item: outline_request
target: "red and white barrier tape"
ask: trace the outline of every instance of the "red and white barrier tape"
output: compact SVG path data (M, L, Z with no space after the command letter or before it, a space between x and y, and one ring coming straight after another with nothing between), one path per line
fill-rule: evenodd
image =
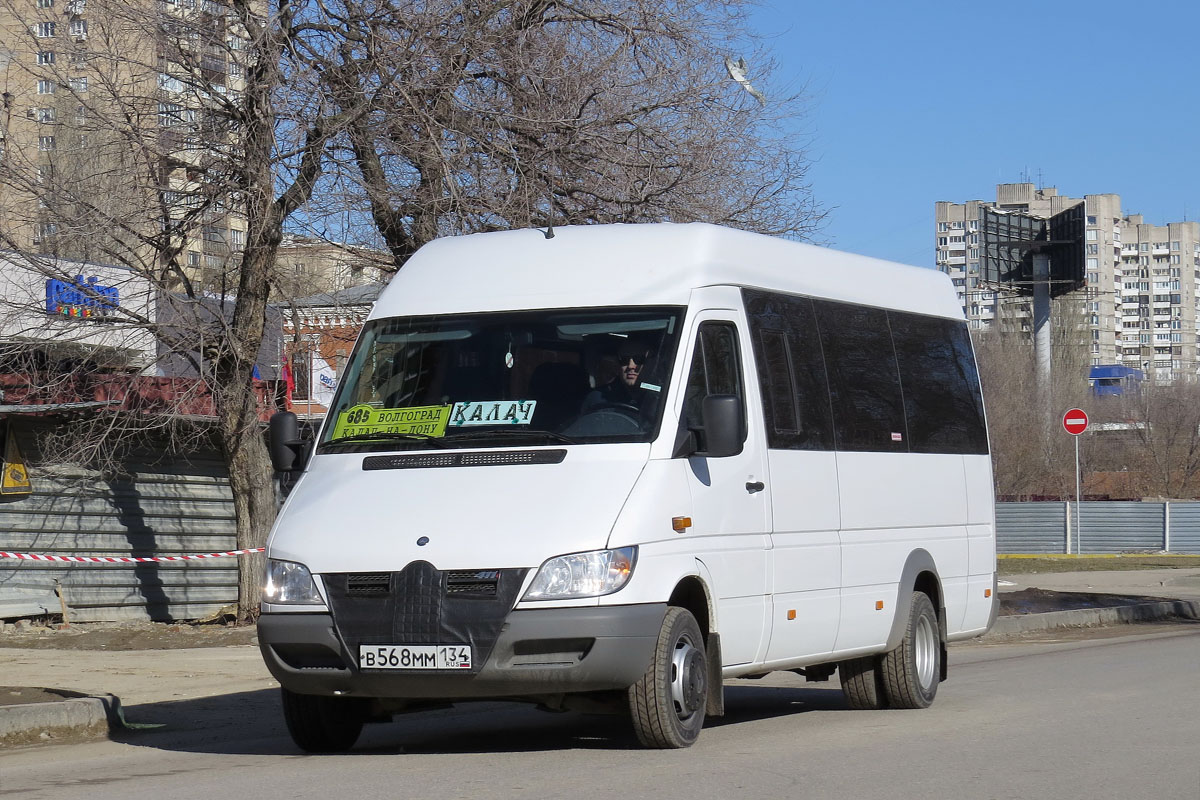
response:
M167 562L219 558L250 553L263 552L266 548L256 548L201 554L157 557L89 556L66 556L8 552L0 551L0 559L11 559L36 561L98 563L124 563Z

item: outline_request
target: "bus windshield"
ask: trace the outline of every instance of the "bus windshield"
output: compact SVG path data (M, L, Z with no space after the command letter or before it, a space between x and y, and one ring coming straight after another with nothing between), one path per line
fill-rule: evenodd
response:
M649 442L658 433L684 312L683 308L620 307L588 309L561 309L378 319L367 324L342 378L319 443L318 453L566 443Z

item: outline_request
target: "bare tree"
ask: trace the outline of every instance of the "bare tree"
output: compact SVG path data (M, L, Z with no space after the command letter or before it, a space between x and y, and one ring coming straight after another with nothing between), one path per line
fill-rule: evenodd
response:
M349 101L368 87L391 81L376 97L372 114L358 116L336 143L335 157L356 167L360 187L342 186L350 193L363 192L375 225L399 267L421 245L439 236L509 228L604 222L707 221L773 234L801 237L812 235L822 217L806 183L807 160L801 140L782 131L780 122L803 117L802 97L781 92L764 108L727 74L724 58L745 53L755 68L750 78L765 85L774 67L771 57L746 33L746 6L741 0L595 0L468 3L388 0L383 19L365 17L360 7L340 3L344 24L359 31L347 44L357 70L325 75L329 95Z
M1143 496L1170 498L1190 498L1196 496L1200 471L1200 385L1193 382L1182 382L1171 385L1146 385L1138 392L1129 392L1121 405L1127 434L1120 449L1125 468L1136 476L1136 483Z
M771 60L746 32L744 0L493 0L86 0L86 20L64 37L62 12L18 0L0 0L0 9L26 22L3 67L9 77L24 72L24 94L5 97L5 147L0 162L1 243L51 272L67 257L125 266L177 310L162 318L121 309L120 319L132 330L149 331L166 350L187 362L211 395L234 496L239 547L261 546L276 509L251 372L263 339L276 256L286 228L330 230L353 245L352 229L369 220L391 252L396 269L418 247L436 236L515 227L622 221L705 220L794 237L811 234L821 217L805 182L806 155L780 123L802 112L801 98L770 88ZM725 58L747 56L751 82L773 94L765 109L726 73ZM243 618L256 608L261 559L245 560L238 600Z
M1021 313L1022 299L1013 299L1002 305L1001 317L990 330L976 333L975 344L985 396L997 495L1014 498L1074 496L1074 444L1061 426L1062 413L1073 407L1088 409L1093 405L1086 378L1090 364L1080 301L1070 296L1055 300L1051 318L1052 360L1052 381L1044 400L1037 386L1029 316Z

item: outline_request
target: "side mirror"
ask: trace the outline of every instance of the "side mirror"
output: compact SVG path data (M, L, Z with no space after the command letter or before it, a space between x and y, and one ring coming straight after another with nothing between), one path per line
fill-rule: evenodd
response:
M703 399L701 412L704 426L704 455L711 458L721 458L739 454L742 450L745 438L744 421L745 420L743 401L735 395L708 395Z
M302 467L300 456L300 439L298 419L294 412L282 411L272 415L269 422L269 449L271 462L275 471L285 473L296 471Z

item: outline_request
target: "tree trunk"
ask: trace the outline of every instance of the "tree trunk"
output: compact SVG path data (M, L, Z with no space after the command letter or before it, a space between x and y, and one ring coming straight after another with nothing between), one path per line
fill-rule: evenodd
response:
M249 216L251 231L241 266L238 300L233 313L227 350L218 358L216 366L217 410L221 439L234 499L238 549L263 547L277 510L268 451L251 374L264 336L269 289L269 271L281 238L282 221L275 215L261 210L262 206L251 202ZM238 621L254 620L258 612L264 563L262 554L245 554L239 564Z
M247 387L244 400L230 404L221 414L221 441L227 466L234 503L238 550L264 546L276 513L276 501L271 479L271 469L268 452L258 419L255 394ZM251 553L239 556L237 620L247 623L256 618L260 599L265 556L261 553Z

